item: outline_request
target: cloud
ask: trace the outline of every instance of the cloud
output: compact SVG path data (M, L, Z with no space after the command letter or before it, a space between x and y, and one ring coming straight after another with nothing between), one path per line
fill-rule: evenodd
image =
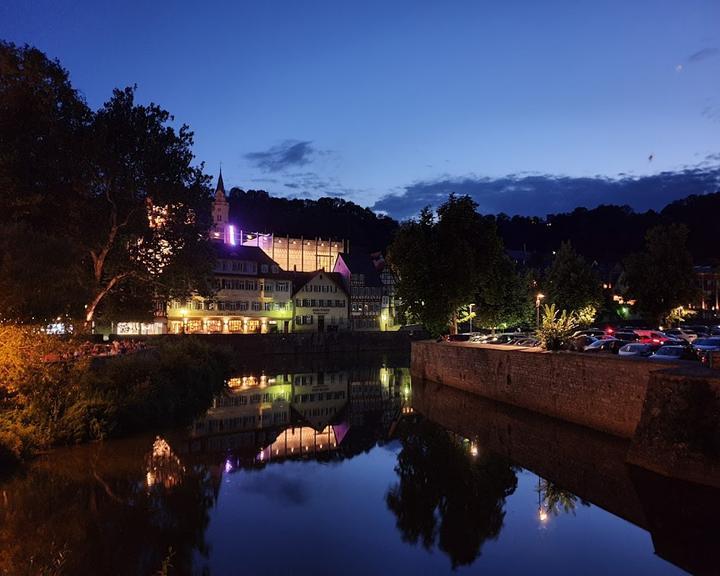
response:
M687 62L690 63L694 63L702 61L717 56L720 52L717 48L712 47L708 47L695 52L689 56L688 55Z
M309 164L317 151L314 148L311 141L286 140L281 143L271 147L267 150L263 151L252 152L245 154L245 158L249 160L257 167L267 172L280 172L290 168L302 166Z
M315 172L310 171L287 174L286 179L283 184L284 187L293 191L286 195L292 198L309 198L316 199L323 196L340 197L346 197L352 194L361 193L361 190L344 187L336 178L328 177L323 177Z
M261 495L272 501L280 503L287 506L303 506L310 498L308 487L306 482L299 478L288 478L281 474L271 471L267 471L263 474L248 474L243 476L243 490L248 493L257 494Z
M703 194L720 190L720 167L716 164L709 166L708 161L714 160L714 155L708 155L706 161L696 166L677 171L639 177L620 175L614 178L602 177L576 177L535 174L514 174L498 178L479 177L474 175L459 177L444 176L434 180L420 181L405 187L401 193L387 195L376 202L371 209L384 212L398 219L405 219L416 216L424 206L436 207L447 199L451 192L461 195L469 195L477 202L479 211L483 213L502 213L531 216L570 211L579 206L591 208L603 204L629 205L637 210L660 209L670 202L694 194Z

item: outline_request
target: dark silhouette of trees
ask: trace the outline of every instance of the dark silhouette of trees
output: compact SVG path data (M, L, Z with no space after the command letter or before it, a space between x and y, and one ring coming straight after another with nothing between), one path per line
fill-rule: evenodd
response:
M343 199L326 197L315 200L272 197L265 191L250 190L244 191L238 188L231 188L229 195L231 210L231 219L244 229L249 231L272 232L278 235L313 238L320 236L325 238L346 239L350 241L351 250L381 251L386 249L398 227L398 223L391 218L376 214L371 210Z
M454 333L457 329L457 312L462 306L472 302L482 285L486 288L491 281L498 281L493 271L503 256L502 245L496 233L494 223L477 213L475 202L467 196L457 197L451 194L447 201L437 209L437 220L428 209L423 210L419 219L404 223L398 232L388 252L388 260L399 277L397 291L409 318L421 322L434 333L441 333L449 327Z
M602 301L602 293L600 280L590 264L574 250L570 242L563 242L560 247L546 276L544 289L546 293L546 302L555 304L558 310L577 311L585 307L591 306L597 309Z
M638 309L645 319L659 325L673 308L692 302L698 289L693 271L692 257L687 248L688 229L683 225L673 224L668 226L656 226L647 232L644 251L630 256L626 259L625 265L624 282L627 286L628 296L637 300Z
M3 191L0 204L0 317L40 322L63 314L90 323L105 306L107 312L133 299L147 316L152 314L153 297L182 296L202 287L212 265L212 255L205 237L210 222L208 178L193 163L192 134L186 125L174 130L170 114L154 104L146 106L135 103L133 88L115 90L110 100L97 112L92 112L70 84L66 70L36 49L0 42L0 185Z

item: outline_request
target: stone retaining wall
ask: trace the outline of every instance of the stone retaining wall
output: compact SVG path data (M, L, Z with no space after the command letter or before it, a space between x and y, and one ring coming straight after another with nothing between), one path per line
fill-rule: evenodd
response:
M422 341L412 343L411 373L414 377L442 383L492 399L625 438L632 438L641 416L650 374L675 365L632 358L564 352L553 353L532 349L518 349L517 347Z

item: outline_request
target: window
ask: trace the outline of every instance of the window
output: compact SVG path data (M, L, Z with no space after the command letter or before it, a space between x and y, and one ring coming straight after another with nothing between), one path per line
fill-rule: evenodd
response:
M302 301L300 299L296 299L295 302L296 307L301 307L302 305Z
M273 309L273 303L271 302L268 302L264 303L264 310L267 311L272 311Z
M252 304L252 310L255 311L260 311L261 309L261 303L257 301L253 301Z
M266 264L262 264L261 267L261 272L263 273L267 273L268 271L268 265Z
M248 310L248 302L246 301L238 301L237 304L237 309L241 311L245 311Z
M311 307L316 307L317 305L317 301L315 299L311 299L310 304Z
M305 307L310 307L311 304L309 303L312 302L308 299L303 299L303 302L302 306Z

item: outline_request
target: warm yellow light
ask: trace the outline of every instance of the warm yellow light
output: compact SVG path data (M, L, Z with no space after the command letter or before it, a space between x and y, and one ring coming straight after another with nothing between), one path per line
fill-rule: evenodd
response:
M545 523L547 522L549 518L547 512L542 508L540 508L538 513L538 517L540 521L540 522Z

